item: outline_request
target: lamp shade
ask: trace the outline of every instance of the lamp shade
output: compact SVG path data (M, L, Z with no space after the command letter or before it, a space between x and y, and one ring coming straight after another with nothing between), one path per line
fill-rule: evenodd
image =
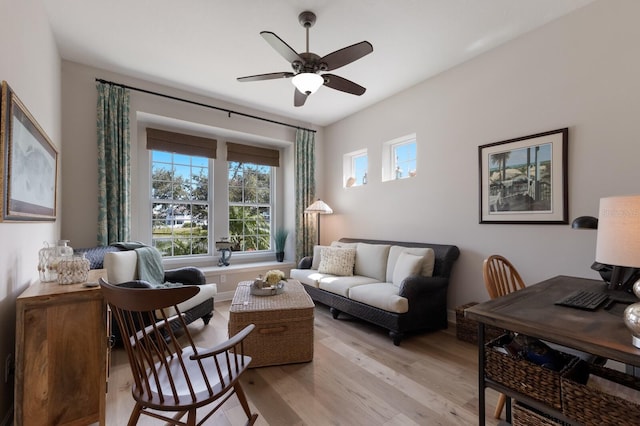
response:
M318 74L312 73L299 73L292 78L292 83L301 93L309 95L317 91L319 87L323 85L324 81L324 78Z
M333 213L333 210L325 203L321 200L317 200L308 207L305 209L305 213L331 214Z
M605 264L625 267L640 268L640 194L631 196L621 196L602 198L600 202L598 227L595 261Z

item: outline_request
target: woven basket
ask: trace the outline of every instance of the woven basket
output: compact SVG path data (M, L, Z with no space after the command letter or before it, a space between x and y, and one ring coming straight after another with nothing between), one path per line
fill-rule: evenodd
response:
M471 343L477 343L478 325L477 321L468 319L464 316L464 310L478 304L477 302L471 302L456 308L456 335L459 340ZM485 326L485 342L488 342L504 334L506 330L490 326Z
M568 425L568 423L562 421L517 402L513 405L512 418L512 426L547 426Z
M556 409L560 410L562 406L561 399L561 375L577 361L576 357L561 353L565 360L566 367L559 372L548 369L523 359L500 352L496 349L512 338L508 335L504 335L485 344L485 373L486 377L511 389L532 398Z
M566 417L573 419L586 426L595 425L640 425L640 401L634 403L627 400L607 393L592 386L583 385L574 379L577 365L563 374L561 382L563 412ZM606 379L634 390L640 391L640 378L601 366L588 364L589 373Z

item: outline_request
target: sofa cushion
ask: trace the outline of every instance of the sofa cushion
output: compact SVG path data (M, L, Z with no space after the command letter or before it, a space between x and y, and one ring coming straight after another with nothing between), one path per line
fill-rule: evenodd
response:
M356 254L356 250L349 248L326 247L321 249L321 260L318 268L318 272L328 274L343 276L352 276L354 271L354 265Z
M328 247L328 246L315 245L314 247L312 264L310 269L317 270L319 269L319 267L322 257L322 249Z
M378 308L387 311L397 313L407 313L409 307L407 299L398 295L398 287L390 283L373 283L363 285L355 286L349 289L349 298Z
M200 289L196 295L189 299L179 304L178 303L178 307L183 313L195 307L206 300L215 297L217 293L217 286L214 282L210 284L205 284L196 286ZM164 309L167 317L174 316L176 312L173 306ZM161 315L158 311L155 316L160 317Z
M303 283L317 288L321 279L325 277L329 277L333 275L323 274L319 273L317 270L309 269L291 269L290 274L290 278L295 279Z
M421 270L424 258L423 256L411 254L403 251L398 257L394 269L392 283L399 288L405 278L411 275L419 274Z
M119 284L138 279L137 268L137 253L132 250L128 251L106 252L104 258L104 266L107 272L107 281L112 284Z
M357 248L357 247L359 243L347 243L339 241L334 241L331 243L331 247L350 248Z
M318 288L333 293L346 297L348 297L350 289L363 285L378 282L375 279L362 276L325 276L320 278L318 284Z
M393 282L393 275L396 263L400 254L404 252L415 255L423 256L424 258L422 265L421 275L430 277L432 276L435 263L435 253L432 248L424 247L425 248L417 247L407 247L394 245L390 247L386 272L386 282Z
M374 278L380 282L386 282L386 273L387 263L390 245L378 244L358 243L356 251L355 266L354 274Z

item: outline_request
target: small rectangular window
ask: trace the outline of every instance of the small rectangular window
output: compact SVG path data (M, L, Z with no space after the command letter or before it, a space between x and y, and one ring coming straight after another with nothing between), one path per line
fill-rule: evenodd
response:
M366 185L368 181L368 161L367 150L365 149L346 154L345 155L343 161L343 167L344 187L351 187L363 185Z
M395 180L408 178L416 176L417 170L417 148L416 137L415 134L400 138L387 142L383 146L383 181Z

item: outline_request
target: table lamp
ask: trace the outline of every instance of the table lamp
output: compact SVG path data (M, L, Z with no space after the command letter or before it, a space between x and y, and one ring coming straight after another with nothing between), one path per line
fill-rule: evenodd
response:
M623 279L625 268L640 268L640 195L620 196L601 198L600 203L596 250L596 261L601 263L614 265L609 288L627 290L628 284ZM632 344L640 349L640 303L634 303L626 308L624 314L624 323L632 332ZM633 287L636 296L640 298L640 279Z

